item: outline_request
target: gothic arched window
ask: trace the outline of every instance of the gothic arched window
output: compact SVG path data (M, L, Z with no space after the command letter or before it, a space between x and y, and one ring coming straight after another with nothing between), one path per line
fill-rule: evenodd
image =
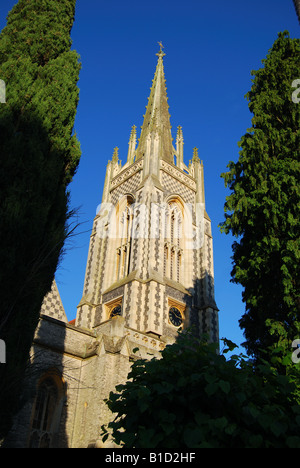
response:
M58 387L56 380L50 376L46 377L41 380L38 386L36 398L33 410L32 421L29 445L30 448L50 448L52 443L53 437L56 431L57 423L60 418L60 413L61 405L60 405L62 394L62 384Z
M132 197L128 195L124 197L119 204L118 209L118 244L116 252L116 280L122 279L128 275L130 271L130 259L132 236L133 208L133 201Z
M174 281L178 282L182 281L182 250L183 222L182 211L179 204L176 200L168 203L165 214L165 224L164 229L165 233L164 238L164 275Z

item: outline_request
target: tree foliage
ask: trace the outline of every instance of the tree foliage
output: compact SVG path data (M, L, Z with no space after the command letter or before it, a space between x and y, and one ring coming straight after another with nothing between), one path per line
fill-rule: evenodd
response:
M300 408L297 402L295 385L289 378L278 374L275 368L266 361L261 361L254 373L252 363L242 355L233 355L226 361L225 354L236 346L225 340L225 348L222 354L216 353L216 346L200 340L189 333L181 334L175 344L167 346L162 353L162 359L138 360L133 364L127 384L116 387L116 392L112 392L107 403L116 418L106 427L102 426L104 439L110 434L115 443L124 447L149 448L300 448Z
M8 16L7 25L0 34L0 71L1 79L5 81L7 90L7 106L1 106L1 114L12 113L13 123L18 131L18 120L25 112L28 117L32 114L46 132L53 148L59 150L62 161L62 174L60 178L66 185L71 181L78 165L81 154L77 137L73 133L73 129L79 96L77 84L80 69L79 56L71 47L70 33L74 20L76 0L65 0L58 2L54 0L19 0Z
M241 149L238 161L229 163L229 171L222 175L231 192L225 202L225 220L222 225L223 232L233 234L237 239L233 244L233 260L232 281L243 285L243 300L246 306L246 311L240 321L246 340L244 344L250 355L257 356L270 345L278 342L278 333L274 333L277 324L278 329L283 326L287 333L287 339L289 343L300 336L300 300L299 296L300 276L299 264L300 256L300 162L299 158L300 136L300 104L293 102L292 95L295 90L292 86L293 81L299 77L300 63L300 39L290 39L288 32L279 34L260 69L252 72L254 76L252 88L247 94L250 110L253 114L252 126L238 143ZM269 333L272 326L273 333Z
M1 164L0 187L1 192L0 201L0 297L1 301L0 324L0 338L6 341L7 364L0 367L0 439L8 430L12 415L16 408L17 395L35 330L44 296L50 289L67 234L70 215L67 187L76 171L81 154L78 140L73 130L79 96L78 83L80 67L78 54L71 50L70 32L73 24L75 11L75 0L20 0L9 13L6 27L0 33L0 78L6 82L6 104L0 104L0 154Z

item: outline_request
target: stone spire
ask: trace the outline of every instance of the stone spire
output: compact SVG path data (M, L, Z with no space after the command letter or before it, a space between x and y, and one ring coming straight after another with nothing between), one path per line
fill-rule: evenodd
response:
M165 54L162 49L162 45L160 42L160 51L157 53L158 59L157 65L145 114L138 146L136 160L143 158L153 161L155 168L159 167L158 161L162 159L170 163L174 163L173 157L174 153L172 142L170 118L164 71L163 58ZM151 171L151 162L145 161L149 169L149 173L155 173L156 170Z

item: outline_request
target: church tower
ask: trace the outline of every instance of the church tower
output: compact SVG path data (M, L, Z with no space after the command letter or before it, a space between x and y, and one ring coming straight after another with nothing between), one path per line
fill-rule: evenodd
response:
M132 126L126 163L122 166L116 147L107 166L102 202L95 218L91 237L82 299L79 304L76 322L77 326L92 329L116 315L124 316L126 327L156 336L176 336L179 327L194 327L198 334L207 333L214 342L218 340L218 311L214 298L213 254L211 224L205 208L203 162L199 159L196 147L188 167L184 164L182 127L178 126L175 147L173 146L163 58L162 46L157 54L158 60L139 140L137 141L136 127Z
M154 357L159 358L166 345L175 341L179 328L193 327L198 335L207 334L211 341L218 341L218 311L214 298L213 252L210 220L205 209L203 164L195 147L188 167L184 164L183 149L184 144L182 128L178 126L174 148L172 138L163 62L164 53L161 48L157 55L158 60L139 140L134 125L130 134L127 161L122 167L116 147L107 166L103 195L92 229L82 298L79 304L75 322L68 322L55 280L49 294L45 297L32 347L30 366L24 384L25 403L17 416L13 428L6 441L8 447L35 447L68 448L105 447L100 436L101 425L110 423L113 417L104 401L117 385L127 382L132 361L138 358L147 359Z

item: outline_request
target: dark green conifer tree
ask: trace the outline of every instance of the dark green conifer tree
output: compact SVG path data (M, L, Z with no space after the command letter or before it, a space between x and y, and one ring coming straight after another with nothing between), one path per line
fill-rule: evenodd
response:
M6 104L0 104L0 158L1 162L0 185L0 337L6 344L6 364L0 365L0 440L4 437L10 426L12 416L17 408L19 391L30 348L39 317L39 312L44 296L50 289L67 233L70 214L67 187L76 171L81 155L79 142L73 130L79 96L78 83L80 69L79 56L71 47L70 33L74 21L76 0L19 0L8 15L7 24L0 34L0 79L6 83Z
M230 162L228 172L222 175L232 193L226 198L225 211L225 220L222 225L222 230L226 233L230 232L238 238L233 244L233 261L232 280L244 286L243 297L247 310L239 322L246 339L245 344L248 354L257 357L270 346L284 345L291 350L291 343L300 337L300 271L299 267L300 253L300 162L299 154L300 142L300 105L298 97L299 91L294 87L300 77L300 39L291 39L288 32L280 33L259 70L252 72L254 76L252 88L247 95L250 110L253 114L252 126L242 138L239 144L241 148L239 159L236 163Z

